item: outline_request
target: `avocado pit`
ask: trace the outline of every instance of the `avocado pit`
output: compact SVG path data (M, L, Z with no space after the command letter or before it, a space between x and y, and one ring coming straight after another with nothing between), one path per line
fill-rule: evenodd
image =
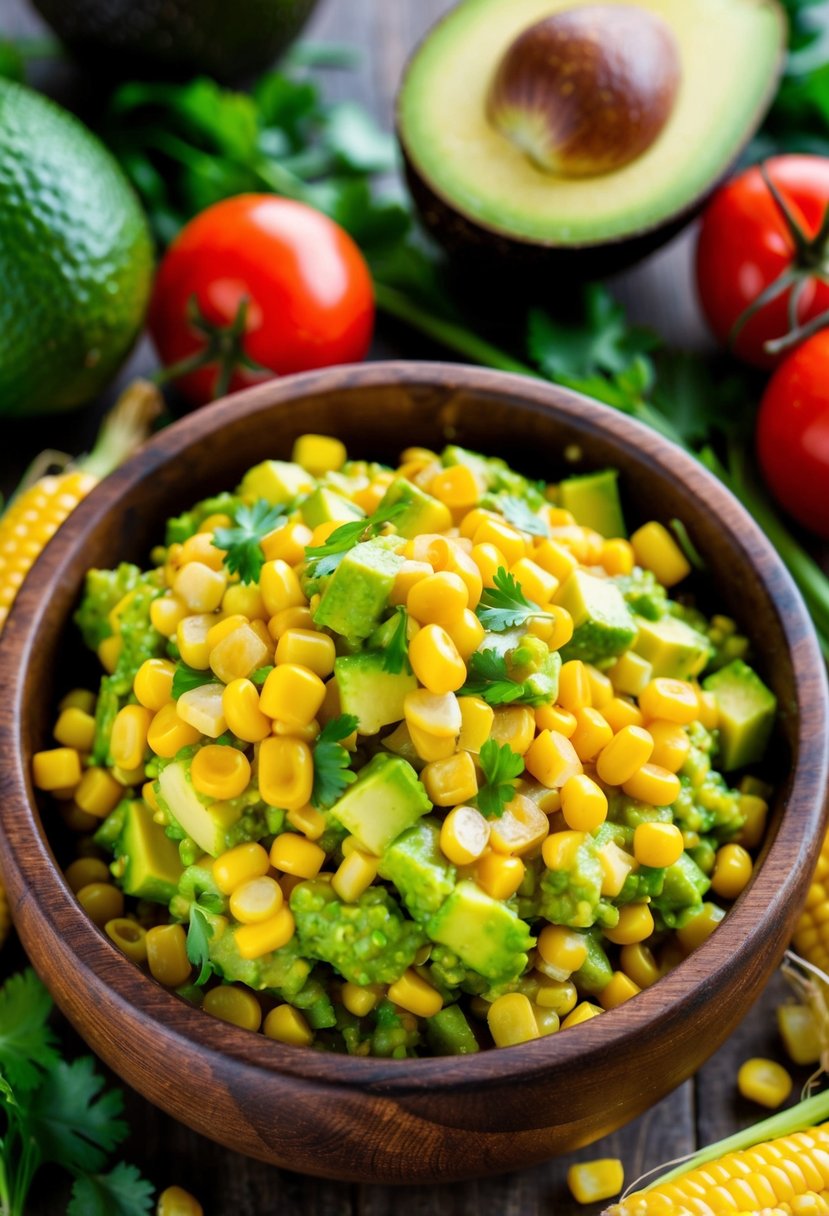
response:
M610 173L640 156L653 144L673 111L681 76L680 58L675 38L667 24L653 13L633 5L596 5L560 10L530 26L515 38L498 64L487 94L487 114L490 122L544 172L572 178L591 177Z

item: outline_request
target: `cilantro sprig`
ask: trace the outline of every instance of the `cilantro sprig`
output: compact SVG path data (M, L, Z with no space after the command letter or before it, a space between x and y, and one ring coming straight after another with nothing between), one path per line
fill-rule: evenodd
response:
M394 674L398 674L409 668L408 659L408 615L404 606L397 606L395 610L396 620L394 628L382 652L382 666L384 671Z
M346 523L334 530L323 545L306 548L309 577L321 577L333 573L346 553L357 545L378 535L388 523L392 522L406 510L406 503L399 502L387 506L378 508L372 515Z
M470 695L479 696L491 705L518 703L531 705L541 703L538 691L528 682L517 681L511 678L505 656L492 649L486 649L471 654L468 666L468 678L458 695Z
M207 919L205 912L198 903L191 904L189 924L186 941L187 958L198 971L194 983L201 986L215 973L216 968L209 955L209 942L213 935L213 927Z
M486 817L502 817L506 805L515 797L515 781L524 770L524 762L522 757L514 752L508 744L499 744L495 739L488 739L481 748L479 759L486 783L478 790L477 803L480 810Z
M235 526L216 528L213 535L213 544L226 552L224 563L231 573L238 573L242 583L248 584L257 582L265 559L260 543L286 514L285 505L272 505L262 498L251 506L242 506L236 511Z
M532 618L550 618L551 614L545 612L535 603L526 597L518 580L506 569L499 567L493 577L494 587L485 589L476 610L476 614L483 627L491 632L502 632L508 629L523 625Z
M74 1178L67 1216L150 1216L154 1188L133 1166L120 1162L104 1174L108 1159L129 1132L123 1117L123 1096L119 1089L107 1089L92 1057L86 1056L69 1062L60 1057L56 1036L48 1024L53 1001L32 970L8 978L0 993L0 1211L5 1216L23 1216L31 1184L42 1164L56 1164Z
M350 769L351 757L341 742L358 728L359 723L355 715L339 715L324 726L313 748L314 775L311 802L314 807L324 808L333 804L356 779L356 774Z
M503 494L497 496L496 506L507 521L521 531L536 536L549 537L549 529L546 523L536 514L525 500L513 495Z
M176 700L185 693L208 683L214 682L215 676L211 670L195 670L179 660L174 673L171 688L172 697Z

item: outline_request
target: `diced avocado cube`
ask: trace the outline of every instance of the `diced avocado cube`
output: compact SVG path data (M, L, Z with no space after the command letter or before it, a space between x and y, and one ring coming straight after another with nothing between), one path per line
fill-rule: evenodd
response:
M326 522L348 522L363 517L365 513L357 505L335 491L325 486L320 486L303 501L300 509L304 523L312 529Z
M406 672L395 673L384 670L382 652L364 652L337 658L335 662L335 676L340 698L341 713L355 716L359 722L359 733L365 735L374 735L384 726L401 721L404 716L404 701L407 694L417 688L417 681L414 675Z
M598 938L594 933L584 935L584 943L587 947L587 956L581 967L574 973L573 978L579 989L592 995L599 994L607 985L613 977L613 970L607 955Z
M240 486L240 494L246 498L263 499L274 505L287 503L299 495L309 493L315 488L316 483L314 478L298 464L274 460L266 460L250 469L244 476Z
M774 724L777 702L775 696L754 671L739 658L704 679L703 688L714 695L719 713L719 763L725 771L737 769L762 759Z
M124 824L117 849L117 857L123 858L123 870L121 884L126 894L168 905L174 895L183 870L176 843L165 835L163 827L153 821L151 812L143 801L133 800L126 804Z
M431 809L431 804L414 769L403 758L378 753L360 772L357 779L343 796L330 808L330 813L373 854L381 856L392 841Z
M425 926L430 939L446 946L458 956L465 965L491 981L502 982L517 978L527 966L527 951L536 943L527 926L508 905L489 896L472 881L465 880L459 883L440 909Z
M176 761L165 766L157 781L157 795L173 821L204 852L215 858L228 847L228 832L240 817L242 809L227 802L202 802L190 781L187 765L181 761Z
M454 890L456 879L456 868L449 863L439 848L440 825L429 817L421 820L400 835L383 853L378 869L380 876L393 884L397 889L410 915L417 921L425 921L437 911Z
M700 904L710 885L710 880L691 857L684 852L677 861L665 869L662 891L653 901L663 915Z
M378 509L382 511L386 508L401 503L406 509L394 518L394 526L399 534L407 538L412 538L422 533L442 532L452 526L452 518L449 507L404 478L397 478L389 485Z
M434 1055L441 1056L470 1054L479 1052L479 1046L468 1020L459 1005L448 1005L426 1021L425 1025L427 1038Z
M623 537L627 535L618 489L618 470L607 469L566 479L559 483L560 505L574 516L578 524L592 529L607 538Z
M652 678L688 679L699 674L705 667L712 652L709 639L682 620L674 616L664 616L655 622L642 617L635 618L639 629L636 644L637 654L652 665Z
M566 580L556 594L555 601L573 617L574 631L572 639L560 652L563 661L578 659L594 663L621 655L635 640L637 632L636 622L616 584L576 569Z
M357 545L345 555L328 581L314 616L314 622L319 627L325 627L352 640L366 639L378 624L387 604L398 571L405 560L384 542L384 538L376 538Z
M283 947L254 959L243 958L239 951L236 939L237 926L231 927L225 917L204 912L205 918L213 931L208 947L209 957L226 981L242 983L255 990L270 989L277 990L287 999L292 999L304 986L311 972L313 964L303 957L300 943L296 935Z

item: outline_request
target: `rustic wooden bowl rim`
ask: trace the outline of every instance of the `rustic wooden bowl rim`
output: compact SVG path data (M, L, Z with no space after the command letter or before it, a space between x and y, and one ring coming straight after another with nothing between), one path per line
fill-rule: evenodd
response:
M108 507L159 467L179 458L192 442L242 414L252 419L285 402L335 389L357 394L363 389L401 386L455 388L482 397L518 397L527 409L557 416L604 435L640 459L643 467L669 468L690 496L719 517L754 566L759 557L774 577L777 593L761 578L778 614L780 630L790 653L796 690L808 682L817 690L807 701L798 696L797 751L811 761L808 774L796 769L787 809L765 862L788 849L793 874L801 873L807 854L818 846L803 841L795 855L784 831L794 805L819 832L822 804L829 776L829 711L823 671L822 659L805 607L789 575L759 528L727 490L696 461L638 422L568 390L529 378L452 364L397 361L313 372L270 382L222 400L184 418L158 434L139 453L92 491L49 544L50 563L36 563L18 596L0 650L8 675L6 695L10 728L5 731L4 797L0 810L0 845L27 885L20 902L34 899L74 948L80 985L106 984L128 1021L139 1014L158 1025L158 1051L198 1049L276 1076L283 1074L322 1084L368 1087L386 1095L510 1084L537 1071L597 1052L632 1050L653 1027L679 1017L691 993L739 969L739 952L763 934L763 919L785 915L791 884L763 882L771 867L766 863L710 940L652 988L641 993L634 1002L580 1026L578 1033L552 1036L508 1049L469 1056L391 1060L336 1055L283 1045L211 1018L157 985L122 955L83 913L65 883L42 831L30 777L22 761L23 674L39 633L56 628L47 618L50 585L84 547L84 537ZM26 842L31 852L23 858L22 843ZM401 447L417 438L401 437Z

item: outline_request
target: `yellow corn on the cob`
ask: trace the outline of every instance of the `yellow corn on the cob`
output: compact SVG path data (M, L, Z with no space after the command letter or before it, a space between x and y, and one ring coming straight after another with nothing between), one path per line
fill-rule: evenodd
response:
M156 387L145 381L136 381L126 389L105 419L92 452L61 473L39 478L18 493L0 519L0 632L15 598L32 565L51 537L71 512L99 480L113 469L137 448L146 437L151 422L160 411L161 399Z
M715 1161L710 1161L646 1191L636 1192L607 1209L606 1216L715 1216L720 1213L736 1216L739 1212L764 1213L783 1213L787 1216L826 1216L829 1212L829 1122L731 1153Z
M797 924L793 939L793 947L798 954L829 976L829 833L827 833L811 884L804 909Z
M11 926L11 921L9 903L5 888L0 879L0 947L2 947L10 934Z

